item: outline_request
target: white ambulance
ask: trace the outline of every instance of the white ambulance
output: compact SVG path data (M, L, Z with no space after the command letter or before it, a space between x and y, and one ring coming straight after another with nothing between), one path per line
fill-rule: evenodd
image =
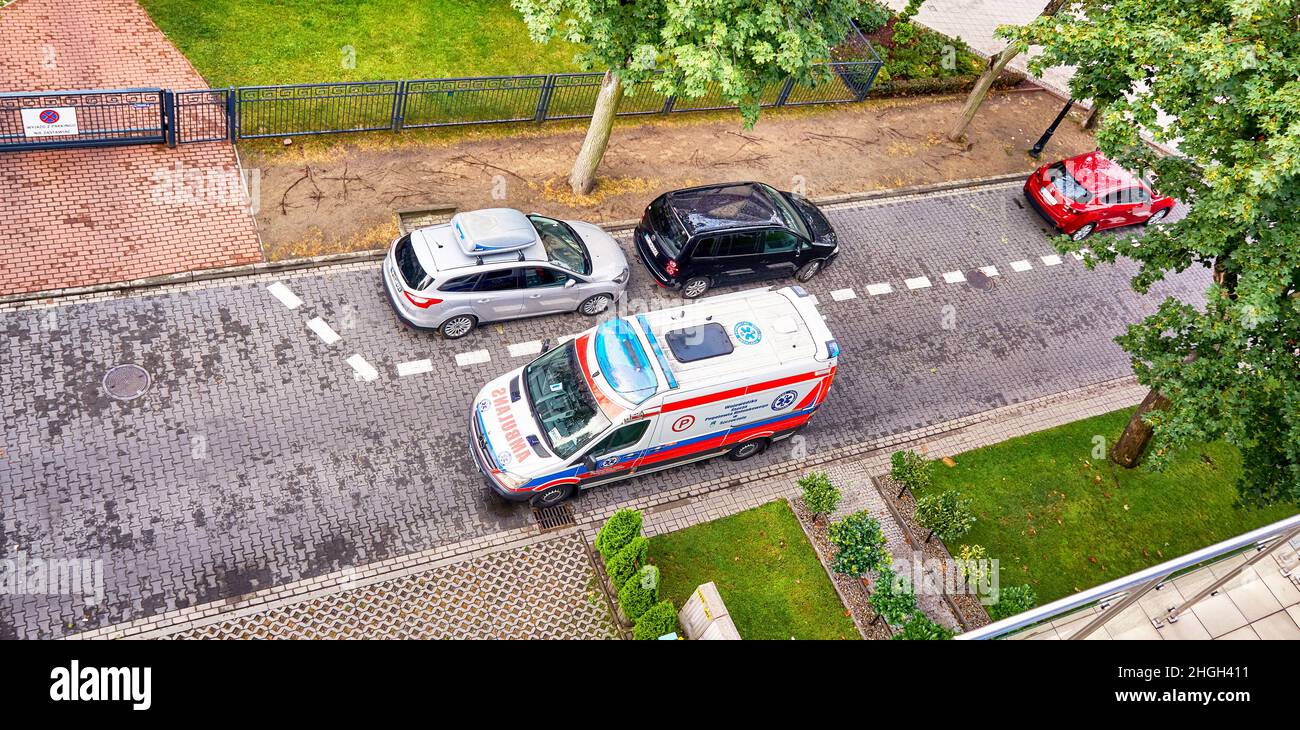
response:
M804 424L825 399L835 373L839 348L809 294L796 285L778 290L760 289L702 299L686 306L606 321L485 385L473 403L469 424L471 454L493 490L507 500L528 501L539 508L559 503L582 489L723 454L736 461L752 457Z

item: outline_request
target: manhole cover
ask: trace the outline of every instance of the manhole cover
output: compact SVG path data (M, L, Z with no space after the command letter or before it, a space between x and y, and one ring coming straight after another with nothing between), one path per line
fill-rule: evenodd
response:
M567 527L576 525L571 505L566 502L552 507L533 509L533 515L542 532L561 529Z
M969 286L981 291L987 291L992 289L995 285L994 280L979 269L970 270L966 275L966 280Z
M148 372L138 365L128 364L113 367L104 375L103 386L110 396L119 400L129 400L139 397L147 390L151 382Z

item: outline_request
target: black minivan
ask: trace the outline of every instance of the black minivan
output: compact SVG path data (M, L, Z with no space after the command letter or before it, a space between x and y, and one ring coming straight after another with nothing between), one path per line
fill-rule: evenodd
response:
M659 196L647 208L634 234L637 253L660 286L681 290L683 298L698 298L713 286L792 276L802 283L808 281L833 260L839 250L836 234L822 212L803 196L781 192L763 183L746 182L711 185L673 191Z

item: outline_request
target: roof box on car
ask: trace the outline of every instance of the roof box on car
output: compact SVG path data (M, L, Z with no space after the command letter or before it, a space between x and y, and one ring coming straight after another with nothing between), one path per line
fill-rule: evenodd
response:
M536 231L526 216L515 209L497 208L455 214L450 221L453 237L466 255L479 256L497 253L517 251L532 245L538 240Z

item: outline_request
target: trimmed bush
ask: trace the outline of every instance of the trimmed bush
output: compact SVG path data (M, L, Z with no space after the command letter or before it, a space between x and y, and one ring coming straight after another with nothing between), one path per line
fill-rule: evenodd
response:
M916 611L903 627L901 632L890 637L894 640L948 640L952 638L953 631L932 621L922 613Z
M618 593L618 603L624 615L630 620L635 621L640 617L653 605L658 601L659 593L659 581L660 577L658 568L653 565L646 565L640 569L632 579L626 581Z
M886 540L877 521L864 511L860 511L830 525L827 530L828 540L839 548L832 562L832 569L837 573L857 577L890 564L892 560L886 549Z
M827 515L834 512L841 499L841 493L831 482L827 474L823 472L815 472L806 475L797 480L797 485L801 488L803 501L805 506L815 519L821 515Z
M648 540L641 536L637 536L621 548L618 553L606 561L605 567L611 582L616 590L620 590L645 562L648 552Z
M869 597L869 604L877 615L877 619L882 619L892 626L900 626L906 623L916 610L917 602L911 583L907 578L897 575L890 567L883 567L878 572L877 580Z
M622 509L615 512L606 522L598 532L595 541L595 547L607 562L633 539L641 534L643 519L642 513L638 510Z
M946 542L959 538L967 533L975 523L976 519L972 510L970 500L962 498L958 490L949 490L939 494L919 497L916 502L916 516L918 524L931 532L926 537L926 542L936 535Z
M676 611L671 602L665 600L656 603L645 611L634 624L633 635L635 640L654 640L664 635L677 631Z
M930 464L918 454L910 450L894 452L891 456L891 465L890 478L900 486L899 496L901 497L904 489L911 489L914 495L924 490L930 486Z
M988 612L991 619L997 621L1024 612L1036 606L1037 600L1035 591L1029 585L1018 585L1001 589L996 603L989 607Z
M990 569L985 548L977 544L961 546L956 559L958 569L966 583L978 586L984 583L990 575Z

